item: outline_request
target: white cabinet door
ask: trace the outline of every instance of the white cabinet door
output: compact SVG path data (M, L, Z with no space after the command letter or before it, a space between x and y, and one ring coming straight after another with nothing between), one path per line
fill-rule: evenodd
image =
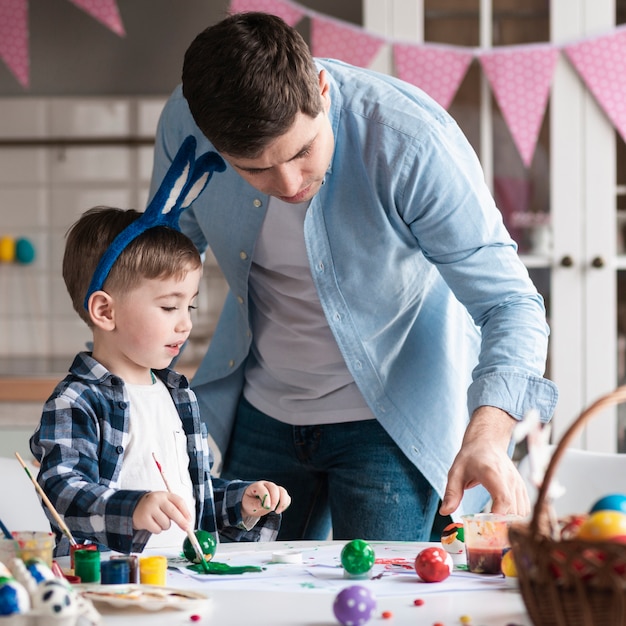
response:
M548 305L552 333L548 376L560 387L560 400L554 420L555 438L559 438L582 408L617 385L617 284L618 258L616 254L616 180L615 131L563 53L558 61L544 132L527 179L517 164L508 172L502 164L508 138L484 77L474 66L477 100L468 106L453 103L450 110L475 146L496 197L508 186L514 200L526 191L532 195L533 215L549 218L549 226L511 232L520 237L520 251ZM610 30L616 24L616 2L625 10L625 0L552 0L549 4L524 0L474 0L438 2L431 0L363 0L364 27L391 40L424 41L433 32L438 42L484 48L501 45L550 41L559 46ZM614 410L591 422L576 444L592 450L612 451L617 448L618 436ZM372 66L380 71L393 72L390 46L384 47ZM451 16L447 30L435 23L447 12ZM448 40L440 39L443 32L451 34ZM502 206L505 220L511 217ZM471 31L475 40L467 41ZM452 26L457 18L458 28Z

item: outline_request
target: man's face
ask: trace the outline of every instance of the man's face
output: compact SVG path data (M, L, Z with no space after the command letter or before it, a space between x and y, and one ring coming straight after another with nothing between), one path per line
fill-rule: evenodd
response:
M330 107L329 86L322 71L320 75L320 90L324 110L314 118L298 112L293 124L287 132L271 142L258 157L250 159L222 154L228 163L251 185L261 192L275 197L287 203L300 203L310 200L320 189L330 162L334 148L334 137L327 113Z

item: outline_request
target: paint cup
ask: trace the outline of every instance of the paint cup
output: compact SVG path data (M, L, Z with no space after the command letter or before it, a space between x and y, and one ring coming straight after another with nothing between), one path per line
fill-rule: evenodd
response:
M16 557L16 543L14 539L10 539L3 537L0 540L0 563L7 565L11 562L12 559Z
M100 571L101 584L125 584L129 583L129 563L125 560L109 560L101 562Z
M26 563L31 560L38 559L46 563L52 569L53 551L55 543L53 534L49 532L37 531L15 531L12 534L16 543L15 550L16 557L21 559Z
M139 575L139 559L137 555L111 555L109 560L119 560L128 563L129 577L128 582L132 584L137 584L140 582Z
M74 572L76 576L80 578L82 583L96 583L100 582L100 555L99 551L90 549L84 550L75 550L74 555Z
M483 574L501 574L501 563L503 554L510 546L508 531L510 524L523 520L522 516L503 514L482 513L462 516L464 528L464 535L468 569L471 572Z
M145 557L140 557L139 563L140 579L140 583L143 584L161 586L165 586L166 582L167 560L166 556L147 556Z
M78 550L88 550L97 551L98 549L97 544L78 544L74 545L70 544L70 567L73 571L75 568L75 552Z

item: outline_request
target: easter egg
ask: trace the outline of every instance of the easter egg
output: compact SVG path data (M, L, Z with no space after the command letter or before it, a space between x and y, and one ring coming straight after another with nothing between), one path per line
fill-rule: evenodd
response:
M10 263L14 261L15 257L15 238L8 236L0 237L0 262L5 262Z
M579 539L600 541L605 540L611 540L616 537L626 535L626 514L617 511L609 510L603 510L592 513L581 526L577 536Z
M454 567L451 555L442 548L436 547L431 547L423 549L417 556L414 565L417 575L425 582L440 582L446 579L452 572Z
M206 561L210 561L217 549L217 544L215 539L212 534L207 531L198 529L193 532L198 540L201 549ZM200 562L192 545L188 537L186 537L183 543L183 553L186 559L194 563L198 563Z
M35 258L35 250L34 246L30 240L25 238L19 238L15 243L15 257L18 262L24 264L30 264Z
M359 539L355 539L346 544L342 550L340 558L341 562L346 574L355 577L362 577L366 576L373 566L375 561L375 553L370 544L363 540Z
M590 510L590 513L609 510L616 511L626 514L626 495L622 494L616 493L607 495L601 498L594 503Z
M518 576L515 562L512 551L509 548L504 554L502 558L501 565L502 574L507 577L516 577Z
M56 578L50 567L46 563L39 559L32 559L26 563L26 568L33 577L36 583L38 584L45 580L48 580Z
M74 592L69 585L59 579L56 578L42 581L37 587L32 599L34 609L51 616L67 616L78 613L78 600Z
M575 538L577 536L580 529L588 517L588 515L570 515L559 521L561 539L566 540Z
M450 523L443 529L441 537L441 542L444 549L451 554L465 554L464 527L462 523Z
M20 583L13 579L4 579L0 586L0 616L18 614L27 612L30 608L30 597L25 587Z
M357 626L367 623L370 619L377 606L376 600L370 590L360 585L353 585L342 590L336 597L333 606L333 611L335 616L340 623L345 626Z

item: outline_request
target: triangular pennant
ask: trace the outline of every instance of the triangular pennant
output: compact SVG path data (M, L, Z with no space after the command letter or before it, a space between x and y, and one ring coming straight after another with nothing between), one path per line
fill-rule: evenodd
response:
M626 27L620 27L610 34L565 46L564 51L591 92L624 141L626 141Z
M125 30L121 19L116 0L68 0L73 4L93 17L109 28L113 32L120 36L125 36Z
M314 56L339 59L356 66L365 67L369 65L385 42L382 38L369 34L364 30L339 21L316 17L311 17L311 47Z
M427 44L418 45L404 44L393 45L394 62L397 76L403 80L419 87L438 102L443 107L447 109L450 105L474 57L473 53L467 49Z
M281 0L232 0L230 6L230 13L237 13L251 11L259 11L275 15L283 19L288 25L293 26L301 20L305 12L292 3Z
M0 0L0 57L23 87L29 88L29 55L28 46L29 42L28 19L28 0Z
M480 53L479 59L512 137L526 167L531 164L545 111L559 53L557 48L550 44L529 45L498 48Z

